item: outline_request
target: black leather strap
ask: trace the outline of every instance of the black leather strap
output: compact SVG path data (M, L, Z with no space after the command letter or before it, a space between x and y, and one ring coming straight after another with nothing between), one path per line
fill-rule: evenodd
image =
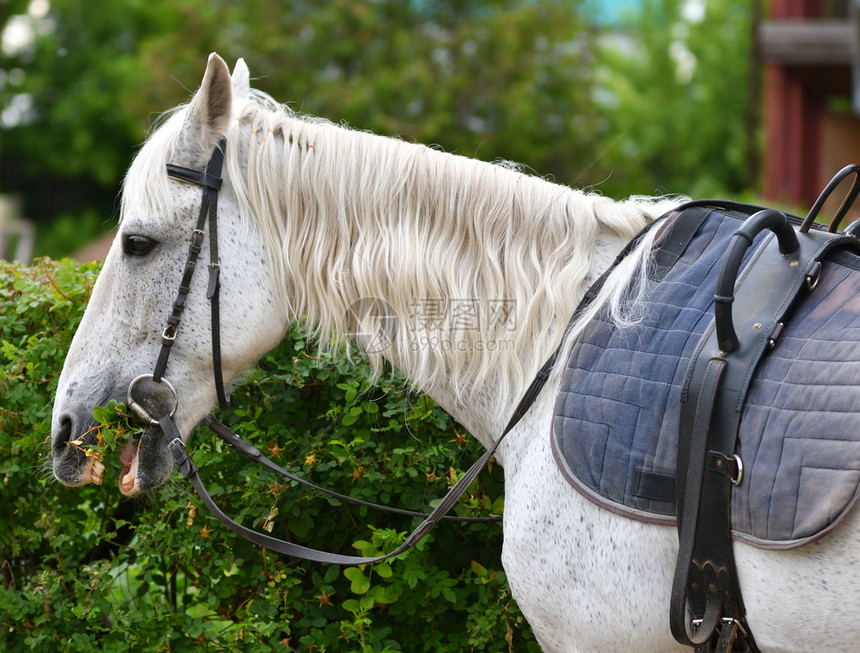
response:
M516 426L532 405L542 390L557 360L571 326L596 297L611 272L639 243L644 235L659 222L655 221L646 226L619 254L613 263L585 294L570 320L559 345L541 368L522 396L500 436L455 484L435 508L413 532L400 547L387 555L376 557L348 556L323 552L280 540L247 528L237 523L220 510L206 490L197 468L193 463L171 417L167 415L159 422L168 439L170 450L184 477L188 478L206 506L224 525L240 536L254 543L280 553L298 558L334 564L352 565L376 562L398 555L411 548L431 530L461 498L511 430ZM259 450L245 443L212 416L205 421L222 438L242 454L254 459L298 482L307 485L306 481L293 476L273 463L267 464Z
M167 319L167 323L162 333L161 348L153 374L153 381L160 382L165 372L171 350L178 332L178 329L190 289L190 285L195 271L204 236L203 229L208 211L204 202L197 224L190 237L189 249L176 297L172 305L171 312Z
M315 484L292 473L278 465L268 458L257 448L251 445L212 415L208 415L202 422L207 427L220 439L243 456L268 468L278 474L290 480L309 488L336 498L342 501L351 503L382 511L414 517L429 517L429 513L403 509L358 499ZM500 522L502 517L465 517L446 515L441 518L447 521L474 523Z
M683 477L681 459L679 459L677 509L679 534L679 552L675 570L671 597L670 626L673 635L678 642L691 646L700 646L709 640L718 626L721 614L720 605L720 595L716 587L716 573L710 562L703 564L694 559L695 540L699 529L700 504L702 500L704 481L703 471L708 449L708 436L720 381L726 367L726 360L716 357L709 361L702 379L701 388L694 406L688 403L682 407L681 422L692 425ZM697 603L693 608L692 620L699 622L695 632L688 634L686 611L691 585L694 589ZM707 520L718 519L719 515L708 513ZM712 578L705 577L712 574Z
M212 192L209 198L209 242L210 262L208 267L209 275L206 296L210 303L212 351L214 379L218 403L222 408L228 405L223 379L220 339L220 263L218 247L218 194L217 190ZM226 142L222 140L222 146L214 150L206 171L206 175L210 173L220 175ZM204 203L209 187L204 187Z
M349 565L367 564L382 561L401 554L410 549L428 533L456 503L468 489L503 440L504 434L472 466L455 484L437 506L407 538L399 547L385 555L370 557L354 556L325 552L282 540L250 529L234 521L220 509L209 494L200 478L198 469L191 459L171 416L168 414L160 419L159 423L169 442L168 447L181 472L192 484L200 498L213 515L234 533L253 543L278 553L302 559L330 564Z
M161 347L153 373L153 380L159 382L165 373L172 347L175 340L202 246L207 219L209 223L209 239L210 251L209 278L207 286L207 297L210 301L213 368L218 403L223 407L228 405L223 379L220 339L220 305L219 301L220 271L218 252L217 217L218 193L222 184L221 174L227 139L222 139L214 149L206 166L202 171L167 163L166 169L169 177L183 182L201 186L203 190L197 221L191 235L188 254L177 294L162 335Z
M209 165L203 170L194 169L168 163L166 167L167 173L169 177L177 180L206 188L216 192L220 191L222 184L222 180L220 176L221 170L221 166L216 167ZM225 141L221 141L217 147L223 152Z
M678 261L702 224L713 211L715 207L711 204L697 205L692 206L685 204L672 211L667 217L669 221L663 232L659 235L653 257L653 270L649 276L652 281L660 282Z
M733 556L731 529L731 491L734 483L742 482L739 465L735 458L738 432L746 393L760 359L775 345L782 325L813 284L809 272L836 246L858 250L857 240L821 232L799 233L796 248L787 222L764 211L751 217L732 243L741 245L729 248L723 267L717 285L716 299L734 307L727 315L738 335L726 338L726 325L714 321L697 345L682 386L679 428L677 505L679 540L679 553L673 581L670 622L673 635L680 643L706 651L732 651L737 646L755 653L759 651L748 626ZM743 254L761 228L773 229L783 237L766 236L751 256L735 289L735 279Z
M519 423L546 383L556 352L544 366L525 392L500 436L454 485L436 507L399 547L386 555L375 557L348 556L320 551L275 538L240 525L224 513L212 499L199 476L199 471L191 459L172 418L168 413L158 421L168 440L168 447L183 476L190 481L203 502L216 518L236 534L253 543L279 553L303 559L332 564L353 565L377 562L396 556L410 549L441 521L469 488L510 431ZM209 416L206 420L208 426L216 429L216 433L242 454L262 462L264 458L259 450L245 443L224 426L225 433L218 433L220 422ZM306 485L306 482L271 463L270 467Z

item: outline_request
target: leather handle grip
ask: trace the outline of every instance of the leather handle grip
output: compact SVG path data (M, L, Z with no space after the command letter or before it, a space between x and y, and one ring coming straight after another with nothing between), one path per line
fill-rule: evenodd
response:
M860 193L860 165L850 164L841 169L830 181L819 196L799 229L801 233L807 233L812 224L827 200L841 183L845 179L850 175L854 175L850 188L836 212L832 220L828 232L837 233L840 223L857 198Z
M721 352L729 353L737 349L740 343L734 328L732 313L732 304L734 300L734 288L744 255L756 236L765 229L769 229L776 235L780 253L785 256L793 254L799 250L799 243L796 234L787 217L781 212L771 209L767 209L758 212L749 217L733 236L723 258L716 286L714 301L715 324L718 346Z

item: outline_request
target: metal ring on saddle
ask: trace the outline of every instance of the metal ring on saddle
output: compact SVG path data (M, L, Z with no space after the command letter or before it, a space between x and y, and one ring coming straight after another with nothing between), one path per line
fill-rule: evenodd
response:
M732 454L736 465L736 475L730 479L732 484L736 486L740 485L743 479L744 475L744 469L743 462L741 458L738 454Z
M143 421L152 426L159 426L160 422L151 416L147 410L133 398L133 389L137 383L144 379L152 379L155 383L153 374L142 374L132 380L129 386L127 396L127 401L129 409L137 415ZM156 382L163 384L169 389L173 396L173 405L169 414L170 418L174 416L178 407L178 397L175 389L169 381L162 377L161 380Z

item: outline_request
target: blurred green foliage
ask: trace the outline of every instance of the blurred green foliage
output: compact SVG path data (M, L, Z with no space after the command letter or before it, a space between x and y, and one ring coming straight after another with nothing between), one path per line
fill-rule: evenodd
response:
M602 169L612 170L612 185L646 193L682 193L700 198L726 196L735 197L744 190L751 172L747 170L747 149L757 145L748 141L748 86L751 40L750 3L716 0L704 2L701 20L684 20L682 3L672 0L649 0L641 13L630 18L631 34L637 35L627 50L604 45L601 55L606 64L600 76L600 85L611 109L607 114L611 125L606 134L613 144L601 160Z
M514 160L568 185L595 187L606 195L672 193L737 195L748 180L744 152L755 145L746 136L750 4L741 0L706 0L702 16L686 17L681 7L697 4L662 0L645 0L624 25L596 26L590 18L595 0L328 0L246 0L240 3L215 0L0 0L0 28L14 21L32 31L33 43L3 53L0 62L0 192L22 193L27 216L50 223L60 214L80 220L82 237L107 225L115 210L118 184L131 156L157 114L186 100L200 81L208 52L217 51L229 62L244 56L259 88L305 112L487 160ZM78 245L73 238L53 238L38 249L56 256Z
M124 500L118 492L120 444L133 434L117 410L97 409L106 474L103 486L63 487L50 477L49 437L52 399L62 362L99 268L43 259L30 268L0 262L0 503L0 650L5 652L176 651L426 652L503 651L539 651L511 595L500 566L501 530L500 524L440 524L417 548L385 564L344 568L286 559L239 539L209 515L181 477L137 501ZM334 355L320 356L308 346L301 325L296 323L284 343L260 362L232 394L232 407L219 416L288 470L352 496L425 511L446 492L456 475L478 457L480 447L428 397L410 393L403 378L393 373L371 382L367 365ZM217 503L245 525L312 546L342 553L372 555L395 548L418 520L380 514L311 492L237 456L212 435L202 431L191 437L190 452ZM501 468L485 470L456 510L468 516L498 515L503 508Z

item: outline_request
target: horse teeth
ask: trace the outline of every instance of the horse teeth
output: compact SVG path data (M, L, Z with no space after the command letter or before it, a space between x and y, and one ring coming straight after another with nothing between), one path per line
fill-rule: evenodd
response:
M103 480L103 476L105 469L105 465L99 461L94 461L91 468L90 473L90 481L96 485L100 485Z
M134 481L133 477L129 474L125 474L121 480L121 487L122 491L126 492L131 491L134 485Z

